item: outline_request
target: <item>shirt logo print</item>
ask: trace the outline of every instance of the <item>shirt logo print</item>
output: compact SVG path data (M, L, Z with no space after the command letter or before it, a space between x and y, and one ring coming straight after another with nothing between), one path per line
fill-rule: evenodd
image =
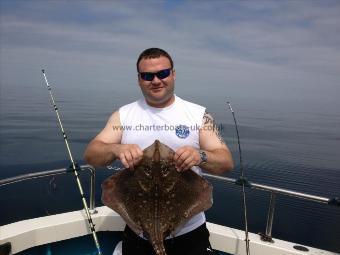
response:
M176 131L176 136L182 139L184 139L188 137L190 133L189 128L187 126L183 125L178 125L180 126L176 126L175 133Z

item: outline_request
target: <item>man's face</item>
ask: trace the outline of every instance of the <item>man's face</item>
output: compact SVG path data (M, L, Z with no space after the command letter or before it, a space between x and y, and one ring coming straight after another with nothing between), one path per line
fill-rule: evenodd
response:
M148 104L155 107L165 107L169 105L173 102L174 98L174 92L175 70L171 71L169 76L163 79L158 78L155 74L154 78L150 81L143 80L139 74L138 79L140 87L145 98ZM142 59L139 63L139 73L147 72L156 73L162 70L171 68L170 62L168 58L162 56L158 58Z

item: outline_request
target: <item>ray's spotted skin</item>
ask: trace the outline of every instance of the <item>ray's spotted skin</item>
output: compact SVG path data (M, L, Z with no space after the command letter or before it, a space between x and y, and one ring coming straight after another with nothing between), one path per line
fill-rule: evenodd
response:
M154 249L157 255L166 255L163 240L170 235L174 235L176 228L184 223L199 212L209 209L212 205L212 186L203 178L191 170L179 173L176 169L173 159L174 155L174 151L157 140L154 143L143 151L143 158L139 165L132 171L125 169L105 180L102 185L102 201L104 204L120 214L130 228L138 235L142 234L147 237Z

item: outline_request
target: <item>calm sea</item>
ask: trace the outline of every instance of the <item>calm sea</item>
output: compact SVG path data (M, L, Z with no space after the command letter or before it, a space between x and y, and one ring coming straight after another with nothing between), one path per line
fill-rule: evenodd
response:
M222 127L222 134L233 154L236 165L235 170L225 176L236 178L240 175L237 144L232 116L227 110L226 101L231 100L238 120L246 177L251 181L327 197L340 196L340 112L329 105L317 106L304 100L290 101L267 99L256 100L251 98L229 98L225 95L211 95L207 97L205 92L196 91L194 96L190 91L180 90L176 91L181 97L206 106ZM24 86L6 85L1 88L0 119L1 150L0 159L0 179L31 172L67 167L69 163L62 137L58 128L56 117L49 100L48 92L42 83ZM69 140L74 157L80 164L84 163L82 155L87 144L104 125L111 112L119 106L137 99L140 95L136 87L123 89L109 88L99 90L86 88L59 87L54 89L55 96ZM340 252L340 208L278 195L277 199L273 230L274 237L333 251ZM0 187L0 225L27 218L52 214L82 207L78 191L72 174L31 181ZM206 213L209 221L236 228L244 229L241 191L240 187L213 181L214 189L214 206ZM257 233L265 231L266 217L270 194L263 192L246 189L250 231ZM100 205L100 183L113 171L98 168L97 205ZM82 174L84 186L88 188L87 174Z

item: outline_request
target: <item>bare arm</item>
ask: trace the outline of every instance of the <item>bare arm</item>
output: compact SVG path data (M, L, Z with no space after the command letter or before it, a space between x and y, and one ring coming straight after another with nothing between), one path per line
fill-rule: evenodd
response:
M141 150L138 145L130 144L121 144L122 130L118 110L112 114L103 130L89 143L85 151L84 156L85 160L90 164L96 166L105 166L111 164L114 160L119 158L122 162L125 167L133 169L134 165L136 165L141 159L143 154Z
M201 129L199 135L200 149L206 153L207 157L207 163L201 164L201 159L198 150L190 146L183 146L177 150L175 156L175 160L180 171L188 169L193 166L198 165L205 170L211 173L216 174L221 174L227 171L231 171L233 167L233 161L232 156L227 146L223 140L216 125L215 125L213 117L209 113L205 112Z
M206 152L208 158L207 163L201 165L202 168L212 173L218 174L222 174L224 172L232 170L234 166L232 156L230 151L224 141L215 123L213 117L209 113L205 112L203 119L203 123L202 127L200 131L200 148Z

